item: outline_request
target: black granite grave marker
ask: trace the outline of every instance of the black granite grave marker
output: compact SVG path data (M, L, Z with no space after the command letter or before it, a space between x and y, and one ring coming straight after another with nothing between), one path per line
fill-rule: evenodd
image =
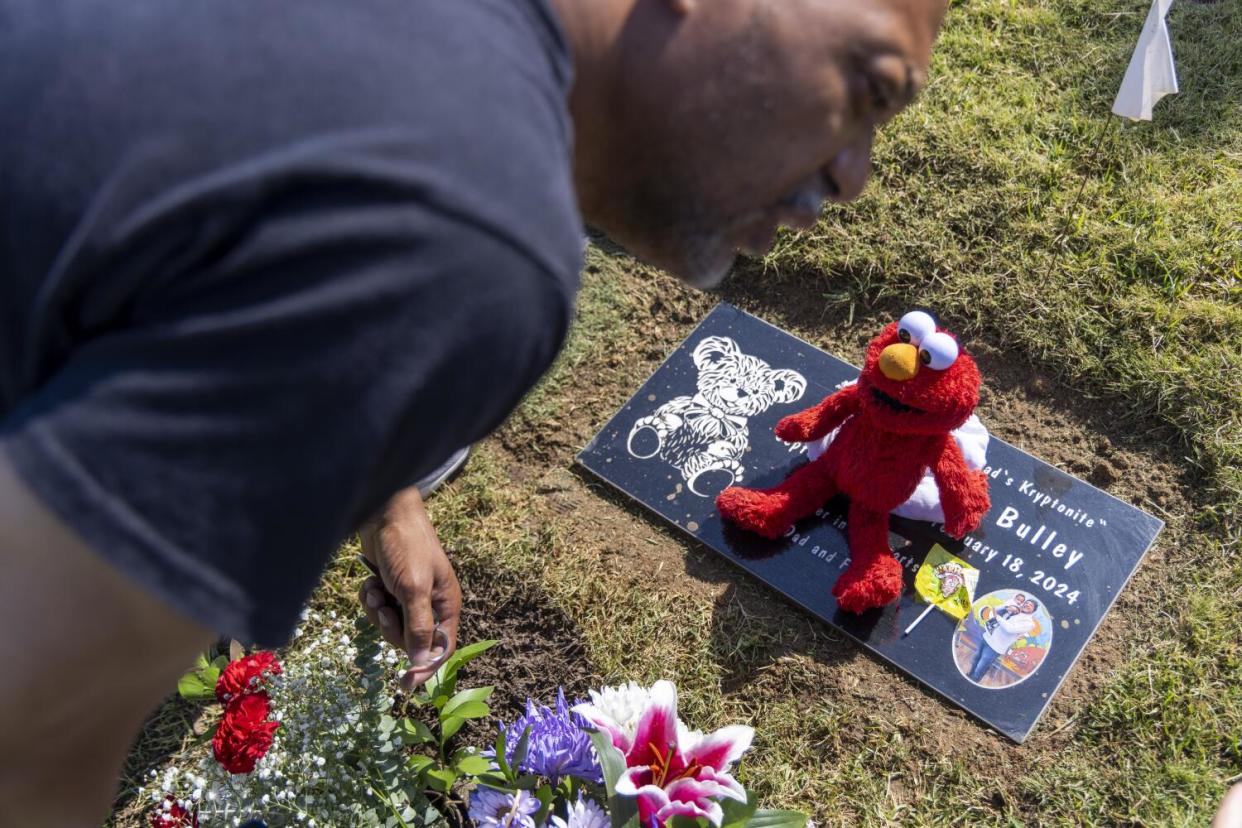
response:
M858 616L839 610L829 590L848 562L843 502L834 501L779 541L767 541L721 522L713 497L736 476L744 486L775 485L806 459L800 448L777 441L772 430L778 419L816 403L859 373L855 367L725 303L712 311L577 457L583 466L893 664L1020 743L1027 736L1162 527L1159 520L993 437L986 450L992 507L979 529L959 542L942 533L938 525L893 517L890 538L906 570L907 589L896 604ZM926 607L913 591L913 577L931 546L938 543L980 570L974 610L963 623L935 610L907 636L902 630ZM744 372L749 378L741 396L722 389Z

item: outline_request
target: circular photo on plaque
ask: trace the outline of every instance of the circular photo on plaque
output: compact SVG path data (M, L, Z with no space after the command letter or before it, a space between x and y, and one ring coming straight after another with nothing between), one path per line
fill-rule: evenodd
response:
M1002 589L985 594L974 601L970 612L958 625L952 638L952 652L957 668L969 682L986 689L1003 689L1019 684L1035 672L1048 654L1052 642L1053 624L1045 603L1024 590Z

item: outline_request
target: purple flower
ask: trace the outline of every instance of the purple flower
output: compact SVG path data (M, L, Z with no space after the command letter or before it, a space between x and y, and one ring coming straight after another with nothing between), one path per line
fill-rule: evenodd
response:
M529 728L528 754L518 768L521 772L547 777L554 786L565 776L602 784L602 772L588 735L582 728L588 724L585 718L570 709L562 689L558 689L555 710L528 699L526 713L506 729L506 759L511 762L517 745L525 731Z
M508 793L480 785L472 793L469 800L468 815L472 823L479 828L535 828L534 815L542 808L539 800L531 791L520 790L513 793Z

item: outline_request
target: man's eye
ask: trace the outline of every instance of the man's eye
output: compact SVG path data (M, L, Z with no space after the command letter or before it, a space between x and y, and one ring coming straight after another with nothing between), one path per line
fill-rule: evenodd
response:
M875 111L886 112L892 107L893 97L886 83L869 72L866 77L871 106Z

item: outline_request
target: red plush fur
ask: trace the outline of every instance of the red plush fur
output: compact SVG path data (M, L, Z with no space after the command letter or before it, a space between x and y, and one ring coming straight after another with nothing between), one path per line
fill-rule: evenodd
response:
M815 406L779 421L776 436L792 443L818 440L840 425L840 431L821 457L799 468L782 483L765 491L732 487L721 493L716 502L722 517L768 538L779 538L799 519L812 513L838 492L849 496L848 528L851 563L832 589L842 609L857 613L892 602L902 591L902 570L888 543L888 513L910 497L927 469L931 469L939 490L947 533L958 538L977 528L990 506L986 474L968 468L950 432L967 420L977 404L981 377L973 360L962 350L953 364L940 372L922 364L912 378L894 381L880 369L880 357L886 348L900 343L897 323L891 324L869 344L865 364L857 384L843 388Z

